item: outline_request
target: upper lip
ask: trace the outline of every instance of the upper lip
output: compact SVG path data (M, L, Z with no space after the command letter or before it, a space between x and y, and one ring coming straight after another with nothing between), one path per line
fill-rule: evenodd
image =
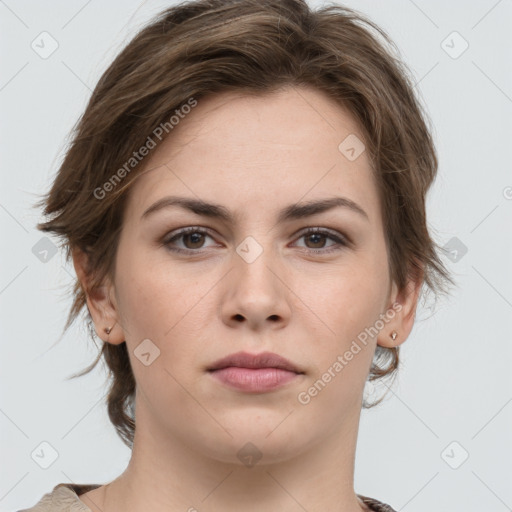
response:
M265 352L257 354L252 354L245 352L238 352L229 355L213 363L208 369L208 371L212 371L228 367L237 367L257 369L258 368L275 368L282 369L297 373L299 374L303 372L287 359L277 354L269 352Z

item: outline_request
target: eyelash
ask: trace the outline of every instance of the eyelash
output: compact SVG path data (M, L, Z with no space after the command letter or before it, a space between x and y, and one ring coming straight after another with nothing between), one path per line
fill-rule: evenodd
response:
M320 234L326 236L337 243L337 246L332 246L328 249L304 249L308 252L315 254L329 254L343 249L349 246L349 242L347 238L325 229L315 227L301 233L299 239L312 234ZM187 254L204 252L200 249L196 250L192 249L183 249L174 247L170 247L171 243L187 234L196 233L200 233L212 237L208 230L198 227L188 227L178 231L170 238L166 237L161 243L171 251L178 253L183 253Z

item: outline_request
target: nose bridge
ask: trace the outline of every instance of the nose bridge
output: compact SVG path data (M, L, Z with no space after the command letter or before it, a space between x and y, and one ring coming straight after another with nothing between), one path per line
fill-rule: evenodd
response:
M236 253L233 257L235 268L235 273L240 283L244 282L252 287L257 288L262 285L272 285L276 277L271 269L278 266L277 257L274 253L274 248L269 236L259 235L247 235L236 247Z
M290 311L286 296L286 287L279 276L281 265L270 236L264 234L248 235L236 246L233 256L233 268L229 282L229 292L224 303L224 308L225 321L229 322L243 318L254 327L268 319L282 321L288 318Z

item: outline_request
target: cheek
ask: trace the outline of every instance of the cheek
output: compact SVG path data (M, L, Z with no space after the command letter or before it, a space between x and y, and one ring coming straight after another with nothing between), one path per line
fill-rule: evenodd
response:
M303 291L304 296L311 302L311 307L327 327L344 338L353 333L354 328L363 328L374 321L382 311L388 284L385 264L374 261L375 258L366 254L362 254L352 259L345 265L334 268L327 273L311 281L302 279L302 284L307 286L307 290Z
M198 300L190 290L197 290L192 282L156 265L151 265L146 261L142 264L143 258L133 253L119 258L118 272L116 276L116 297L130 359L137 386L147 403L162 405L163 410L173 407L186 407L189 400L178 383L186 382L191 370L198 370L190 367L195 358L190 353L193 348L198 329L205 329L193 321L196 317L194 305ZM149 357L144 361L143 353L149 353Z
M311 400L311 407L306 408L311 414L325 415L326 408L331 411L330 423L333 427L341 421L348 408L358 409L363 390L373 357L377 340L373 328L382 312L381 307L384 289L382 283L376 277L372 277L369 273L361 274L354 272L348 277L329 280L329 285L324 287L325 293L316 295L315 308L323 322L315 339L314 370L307 387L303 390L303 399Z
M161 250L144 250L139 244L139 248L135 242L130 250L125 249L121 243L117 261L116 284L119 309L124 319L127 330L131 333L146 336L150 334L158 338L176 322L186 307L185 303L190 295L190 291L195 289L194 282L189 280L185 285L184 279L161 257L155 259L155 255L160 255Z
M318 323L318 329L314 329L317 360L315 366L316 377L333 383L328 385L329 391L323 394L323 400L354 400L363 386L372 360L377 340L375 326L383 310L388 281L386 270L387 261L378 262L374 255L362 254L345 267L336 269L328 275L317 281L317 287L310 283L308 289L310 300L308 304L320 320L318 322L312 317L314 322Z
M150 339L160 351L159 363L163 363L172 371L177 370L186 372L190 363L190 351L200 349L208 329L208 312L214 308L208 292L216 280L201 276L195 271L174 271L169 262L161 259L149 261L150 253L145 256L142 250L140 254L133 252L119 257L116 281L118 310L121 317L127 343L131 354L143 340Z

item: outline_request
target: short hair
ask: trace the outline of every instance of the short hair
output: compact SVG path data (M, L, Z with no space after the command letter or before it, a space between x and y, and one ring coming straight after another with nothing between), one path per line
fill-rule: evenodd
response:
M173 6L163 11L142 28L113 61L98 82L82 115L73 128L71 141L50 190L38 204L49 219L38 224L38 229L56 234L67 250L68 260L76 247L86 253L92 289L112 274L127 195L142 167L138 162L115 183L112 179L137 149L142 148L157 126L167 126L165 135L170 132L169 120L181 106L216 93L235 91L250 95L269 93L287 86L310 86L322 91L349 112L360 126L380 200L391 279L403 290L409 278L420 278L422 282L421 296L430 290L436 297L445 293L453 281L438 254L439 248L430 235L426 220L426 195L437 174L438 161L426 114L415 94L413 80L395 45L383 29L357 11L340 5L326 5L315 11L302 0L194 0ZM135 430L134 403L136 385L125 343L115 345L105 342L95 361L75 378L89 372L103 355L111 377L107 400L109 418L124 443L132 448ZM399 347L388 348L377 346L369 373L369 381L395 374L399 363ZM64 330L68 329L86 305L86 292L77 278L72 285L73 301ZM85 317L89 332L94 341L94 329L90 313Z

